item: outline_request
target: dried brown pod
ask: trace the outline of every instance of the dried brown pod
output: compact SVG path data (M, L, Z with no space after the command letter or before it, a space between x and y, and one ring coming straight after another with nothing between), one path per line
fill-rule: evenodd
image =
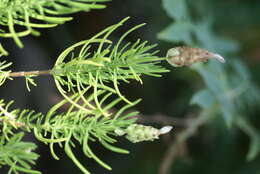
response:
M185 66L189 66L197 62L202 62L206 61L211 58L215 58L222 63L226 62L225 61L225 60L221 55L214 53L208 51L203 49L197 48L185 47L177 47L169 49L167 53L167 61L173 66L178 67Z

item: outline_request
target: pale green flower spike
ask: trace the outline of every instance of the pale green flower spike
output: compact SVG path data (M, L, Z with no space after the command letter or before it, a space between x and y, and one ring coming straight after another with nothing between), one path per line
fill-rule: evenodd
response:
M129 126L124 130L122 129L117 129L116 128L115 133L120 136L126 135L125 137L130 141L133 143L136 143L144 141L152 141L159 138L159 135L165 134L171 131L172 130L172 126L166 126L160 129L155 128L151 126L147 126L139 124L133 124Z

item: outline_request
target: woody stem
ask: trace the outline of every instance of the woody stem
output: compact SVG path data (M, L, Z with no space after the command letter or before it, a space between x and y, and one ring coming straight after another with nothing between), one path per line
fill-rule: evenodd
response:
M27 71L13 72L9 73L9 75L7 76L12 77L21 77L35 75L37 76L42 75L50 75L52 74L52 70L45 70L41 71Z

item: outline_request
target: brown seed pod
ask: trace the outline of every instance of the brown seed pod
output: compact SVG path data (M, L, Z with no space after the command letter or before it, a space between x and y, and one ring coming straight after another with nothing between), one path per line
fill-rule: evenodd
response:
M167 55L167 61L173 66L178 67L185 66L189 66L197 62L202 62L206 61L211 58L215 58L222 63L226 62L225 61L225 59L221 56L218 54L212 53L206 50L198 48L184 47L176 47L168 50Z

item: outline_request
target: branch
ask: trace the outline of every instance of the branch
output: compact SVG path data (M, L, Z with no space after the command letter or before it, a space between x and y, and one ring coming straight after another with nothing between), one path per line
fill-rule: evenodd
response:
M195 115L192 113L193 114L189 114L184 118L178 118L161 114L159 113L160 114L148 115L142 115L139 117L138 118L138 122L143 123L155 123L165 125L172 125L182 127L187 127L194 119Z
M215 110L215 107L212 108L208 110L205 110L197 117L189 120L188 125L187 123L187 128L177 134L176 138L177 139L173 141L166 152L164 157L161 163L158 173L161 174L168 174L171 166L174 161L180 152L183 145L186 141L188 139L192 136L193 136L200 126L204 125L209 119L212 119L212 114Z
M21 77L35 75L37 76L42 75L50 75L52 74L52 70L45 70L41 71L25 71L15 72L9 73L8 77Z

